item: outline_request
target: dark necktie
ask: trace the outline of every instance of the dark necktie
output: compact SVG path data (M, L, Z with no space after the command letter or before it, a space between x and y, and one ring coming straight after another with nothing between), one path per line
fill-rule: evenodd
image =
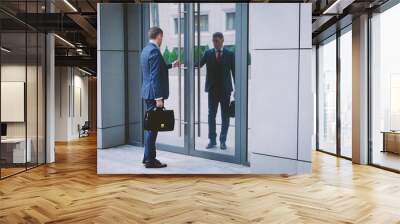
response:
M216 58L219 63L221 60L221 50L217 50L217 57Z

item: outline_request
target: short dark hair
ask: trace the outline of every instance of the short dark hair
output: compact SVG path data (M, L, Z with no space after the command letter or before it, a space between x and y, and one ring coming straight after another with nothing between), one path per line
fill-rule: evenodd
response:
M163 34L163 32L161 28L157 27L151 27L148 32L148 35L149 39L154 39L161 34Z
M220 32L216 32L212 34L214 35L211 37L216 38L223 39L224 38L223 33Z

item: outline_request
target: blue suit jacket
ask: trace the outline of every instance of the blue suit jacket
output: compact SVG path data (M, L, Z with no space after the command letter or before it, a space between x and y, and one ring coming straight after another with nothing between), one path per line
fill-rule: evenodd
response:
M232 77L235 82L235 57L234 53L224 48L222 52L222 59L223 71L220 75L216 67L216 49L211 49L206 51L201 59L200 64L201 68L205 63L207 68L206 72L206 76L205 91L208 92L213 88L222 88L222 93L226 94L230 94L233 90ZM216 80L215 76L222 76L222 86L215 86Z
M143 78L142 81L141 95L143 99L155 99L160 98L167 99L169 96L169 84L168 69L173 66L170 64L166 64L159 49L156 45L152 43L148 43L143 49L140 56L141 66Z

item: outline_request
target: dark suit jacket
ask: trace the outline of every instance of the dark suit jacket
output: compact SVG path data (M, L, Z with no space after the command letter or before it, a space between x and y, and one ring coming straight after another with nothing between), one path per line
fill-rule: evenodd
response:
M222 73L219 73L216 67L216 49L211 49L206 51L201 59L200 64L200 68L206 63L207 71L206 76L205 91L208 92L214 88L221 88L223 94L229 94L233 91L232 78L235 82L235 57L234 53L224 48L222 52L222 57L221 61L223 66ZM215 86L217 76L222 76L222 86Z
M156 99L161 97L166 100L169 96L169 84L168 69L173 66L170 64L166 64L159 49L156 45L152 43L148 43L143 49L140 56L140 60L143 78L141 91L141 95L143 99Z

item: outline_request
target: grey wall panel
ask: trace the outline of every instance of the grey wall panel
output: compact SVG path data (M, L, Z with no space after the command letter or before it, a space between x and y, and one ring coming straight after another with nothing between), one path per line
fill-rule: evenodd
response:
M286 3L278 4L272 4L259 3L255 4L250 4L249 9L249 27L251 35L250 36L250 49L277 49L298 48L299 44L299 4Z
M311 10L312 4L310 3L304 3L300 4L301 9L300 16L300 48L312 48L312 8Z
M124 50L124 32L123 9L123 4L111 3L102 3L98 5L98 34L97 36L98 40L98 44L97 46L98 50Z
M251 80L249 82L249 126L248 139L249 151L288 158L297 159L297 138L298 82L298 50L260 50L258 51L253 51L252 57L253 61Z
M106 128L102 128L97 130L97 148L101 149L105 149L116 146L125 144L125 129L126 131L125 125L121 125L119 126L112 127Z
M311 57L312 53L311 49L307 50L301 50L300 53L299 88L300 86L299 97L299 125L298 160L311 161L312 141L313 134L314 128L314 105L313 94L312 65Z
M129 138L130 142L142 142L142 122L143 117L142 110L142 100L140 92L141 86L141 77L139 63L139 52L128 52L128 79L129 85L128 83L129 113L129 125L130 123L129 130Z
M142 134L141 121L142 117L141 108L140 87L141 83L138 54L140 50L142 34L141 24L141 5L137 4L129 4L103 3L98 5L98 96L98 148L106 148L123 144L130 142L142 141ZM128 125L129 139L127 141L125 133ZM128 55L127 62L125 56L126 50L128 50ZM128 71L125 71L126 64ZM126 74L128 79L126 84Z
M141 4L128 4L127 7L127 24L128 50L131 51L137 51L141 50L141 42L142 38L141 27L142 24L141 19Z
M129 139L128 143L134 145L143 145L143 130L142 123L140 122L129 123Z
M100 102L101 108L99 108L101 111L100 121L98 125L101 129L102 128L125 124L125 93L124 70L124 55L122 51L100 51L98 52L101 65L100 74L99 72L100 82L100 86L98 94L100 94Z
M312 163L310 162L297 161L297 172L295 173L300 174L304 174L311 173L312 171Z
M140 115L142 108L141 109L142 104L141 91L141 76L139 66L139 53L137 52L129 52L128 55L128 82L129 82L128 86L129 108L129 122L137 122L137 121L142 118L137 116Z
M297 160L294 160L267 156L251 153L250 156L251 165L250 163L251 172L254 174L266 174L264 173L273 174L296 174L297 172Z

